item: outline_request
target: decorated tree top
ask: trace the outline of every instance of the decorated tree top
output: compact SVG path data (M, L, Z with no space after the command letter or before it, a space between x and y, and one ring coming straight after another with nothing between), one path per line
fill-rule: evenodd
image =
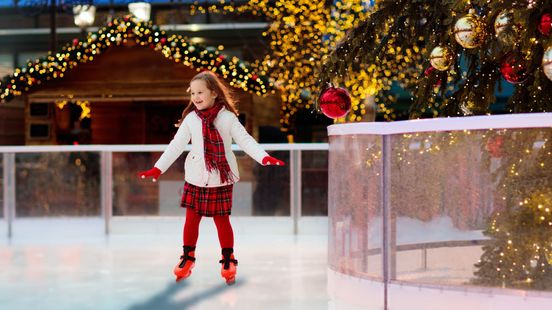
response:
M414 84L404 83L409 77L396 80L412 92L411 118L426 117L431 110L433 116L449 116L483 114L490 113L490 105L495 102L495 90L505 81L515 85L515 90L508 103L508 111L513 112L539 112L552 110L552 47L551 24L552 2L545 0L494 1L478 0L454 0L426 2L407 0L379 1L371 15L350 31L332 52L321 68L319 77L321 82L343 83L350 71L357 71L361 63L382 66L397 60L385 56L418 45L422 54L421 69L411 70L407 75L416 79Z
M71 70L79 64L91 61L100 54L112 46L117 46L131 40L142 46L148 46L162 53L166 58L200 70L210 70L218 74L227 81L230 85L258 95L264 95L273 90L273 86L264 75L256 73L248 64L235 57L228 57L215 48L190 43L186 38L178 35L169 35L150 22L145 23L137 21L129 16L111 21L107 26L89 34L85 40L74 39L72 43L65 46L59 52L51 51L47 56L28 63L23 67L15 69L13 74L3 77L0 83L0 102L5 102L25 92L31 91L38 85L48 80L64 77L66 71Z

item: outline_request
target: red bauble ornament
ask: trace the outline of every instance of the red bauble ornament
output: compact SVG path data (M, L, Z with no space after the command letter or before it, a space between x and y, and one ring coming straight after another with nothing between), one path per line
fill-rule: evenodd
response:
M258 78L258 75L257 74L253 74L252 77L252 78L255 82Z
M529 73L527 69L527 63L523 56L519 54L512 52L507 53L501 61L500 71L505 80L512 84L516 84L525 82L529 76Z
M334 119L339 118L344 116L348 113L351 108L351 99L349 94L346 89L342 88L329 87L323 91L319 97L318 101L321 109L324 114L328 117Z
M549 36L551 32L552 28L552 17L550 13L546 13L542 15L540 22L538 26L538 29L540 33L546 36Z
M165 44L167 41L167 39L165 38L161 38L160 41L161 44Z
M502 157L504 155L503 146L504 140L503 136L496 136L492 137L488 140L486 145L486 149L491 157L498 158Z
M74 46L77 46L79 42L80 41L76 38L74 38L72 42L73 47Z

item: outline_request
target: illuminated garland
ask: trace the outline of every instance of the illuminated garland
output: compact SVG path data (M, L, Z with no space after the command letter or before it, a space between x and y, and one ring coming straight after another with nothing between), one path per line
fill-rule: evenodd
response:
M74 39L72 43L65 46L56 54L50 54L33 62L28 62L26 66L15 69L13 74L4 77L0 83L0 102L5 102L25 92L31 91L35 87L45 81L64 77L65 73L79 64L91 61L97 56L112 46L118 46L133 39L137 44L150 47L162 53L166 58L200 70L208 69L222 76L230 85L258 95L264 95L270 91L274 92L272 83L269 82L267 77L256 73L249 65L235 57L229 58L214 47L206 47L189 43L188 39L179 35L168 35L150 22L142 23L128 16L121 19L116 19L95 33L89 33L86 40L81 41Z

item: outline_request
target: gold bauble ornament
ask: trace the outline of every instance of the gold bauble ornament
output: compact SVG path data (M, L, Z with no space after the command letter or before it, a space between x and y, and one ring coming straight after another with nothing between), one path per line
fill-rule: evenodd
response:
M522 25L514 23L514 16L512 10L503 10L496 18L494 24L495 33L497 38L504 42L511 42L519 39L522 29Z
M436 46L432 51L430 55L430 62L432 66L436 69L440 71L445 71L449 69L453 62L454 58L453 52L449 47L443 46Z
M544 73L548 79L552 81L552 46L550 46L545 50L542 61L542 66Z
M481 46L485 40L486 36L485 25L480 17L471 12L463 17L459 19L456 23L454 27L454 35L457 42L463 47L469 49L475 48Z

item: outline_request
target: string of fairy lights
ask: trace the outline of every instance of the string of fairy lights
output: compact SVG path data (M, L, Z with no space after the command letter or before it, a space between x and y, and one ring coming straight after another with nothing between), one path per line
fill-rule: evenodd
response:
M490 227L491 232L495 237L506 240L505 245L501 246L500 252L498 254L498 260L495 264L496 277L504 281L519 277L520 271L526 285L531 285L535 280L534 276L546 277L550 271L549 267L552 262L552 248L548 241L550 237L550 229L552 226L552 214L550 206L552 205L552 192L548 191L535 192L531 197L519 202L520 210L524 213L529 213L535 221L531 223L521 223L519 224L532 225L538 229L537 233L539 237L530 239L527 237L529 228L525 226L512 227L510 230L503 222L502 213L498 212L492 220ZM519 231L526 230L520 238ZM505 218L509 218L506 214Z
M229 85L260 96L274 91L273 85L268 78L237 57L229 57L221 53L223 47L205 47L201 45L192 43L185 37L178 35L169 35L150 22L141 22L129 16L111 21L107 26L89 34L85 40L74 39L72 43L65 46L58 52L52 51L45 57L29 62L25 66L15 69L13 74L5 77L0 81L0 102L4 102L31 90L45 81L64 77L67 71L72 69L78 65L92 60L110 47L128 43L131 41L142 46L148 46L153 49L160 52L167 58L184 65L192 67L199 71L207 69L218 74L228 81Z
M529 285L535 281L533 277L539 274L545 275L549 274L552 263L552 247L549 242L552 237L552 214L551 210L552 202L552 191L548 188L539 188L543 186L535 186L529 195L520 192L515 201L519 207L518 214L514 213L514 216L519 216L517 224L513 226L508 223L504 223L505 219L510 219L512 215L505 212L498 212L492 220L490 227L490 233L507 241L501 248L498 261L495 265L496 277L510 280L521 271L524 278L525 283ZM521 148L519 159L511 163L507 169L508 181L513 184L523 182L525 177L520 172L524 165L529 165L539 172L546 173L544 169L548 169L549 161L552 154L548 145L549 139L544 137L542 141L535 142L531 147ZM535 152L539 152L543 156L535 157ZM519 231L524 231L524 236L520 236ZM507 190L508 184L501 184ZM532 231L530 226L538 230ZM502 200L508 200L505 195Z

